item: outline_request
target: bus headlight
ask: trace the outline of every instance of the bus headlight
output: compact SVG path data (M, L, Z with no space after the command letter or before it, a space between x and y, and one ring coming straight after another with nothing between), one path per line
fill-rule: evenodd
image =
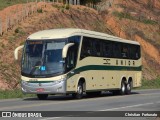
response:
M62 78L64 79L53 81L52 83L53 85L62 83L63 82L67 79L66 78Z

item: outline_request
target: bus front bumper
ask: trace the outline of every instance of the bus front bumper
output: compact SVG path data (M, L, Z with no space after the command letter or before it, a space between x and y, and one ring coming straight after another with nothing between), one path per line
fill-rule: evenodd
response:
M41 82L36 81L38 82L32 82L34 83L25 81L22 80L21 84L22 90L23 93L26 94L66 94L66 80L56 81L48 82L43 82L45 83Z

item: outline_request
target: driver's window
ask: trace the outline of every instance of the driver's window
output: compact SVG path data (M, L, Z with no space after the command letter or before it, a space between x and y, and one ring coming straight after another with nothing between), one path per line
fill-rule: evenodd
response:
M81 37L79 36L71 36L73 37L69 37L68 40L69 43L74 43L74 46L69 47L67 54L66 61L65 60L66 66L66 71L68 71L72 69L76 66L76 62L78 54L79 45Z
M67 71L68 71L75 67L76 63L76 54L75 47L73 46L69 48L68 51L66 61L66 67Z

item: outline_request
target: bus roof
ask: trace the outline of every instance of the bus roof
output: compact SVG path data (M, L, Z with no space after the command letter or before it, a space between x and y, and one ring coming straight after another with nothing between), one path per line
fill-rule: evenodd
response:
M53 29L40 31L32 34L26 39L29 40L44 40L48 39L46 40L53 39L59 39L66 38L72 36L84 36L96 38L109 40L113 41L117 41L127 43L135 44L139 45L139 43L135 41L129 40L127 40L114 36L103 33L87 30L74 28L62 28L60 29Z

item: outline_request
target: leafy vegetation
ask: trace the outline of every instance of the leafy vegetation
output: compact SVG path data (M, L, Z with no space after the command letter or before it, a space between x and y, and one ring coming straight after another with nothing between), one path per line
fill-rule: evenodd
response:
M2 91L1 89L0 94L0 99L5 99L14 98L18 98L31 97L35 97L35 95L34 94L30 94L24 95L20 89L17 89L13 90L8 90Z
M68 10L69 10L70 7L69 4L65 4L64 8Z
M148 24L154 25L158 23L157 22L153 20L146 19L142 21L143 23Z
M52 5L53 7L58 9L59 10L64 13L65 10L69 10L70 9L70 5L68 4L61 5L53 4Z
M25 34L24 30L20 27L18 27L14 30L15 32L16 33Z
M120 12L114 11L113 14L115 16L120 18L118 19L123 19L121 18L133 20L141 22L145 24L149 24L154 25L158 24L158 22L153 20L148 19L146 18L140 19L141 16L137 17L132 16L130 13L124 12Z
M140 89L159 89L160 87L160 77L154 80L144 80L143 78L142 83L142 87L141 85Z
M101 0L81 0L81 4L85 5L86 4L90 3L97 4L97 3L103 1Z
M113 15L114 15L120 18L120 19L124 18L134 20L134 16L133 18L129 13L119 12L115 11L114 13L113 11Z
M9 6L17 4L26 3L28 2L26 1L31 2L34 0L0 0L0 10L1 10Z
M42 8L38 9L37 10L38 13L43 13L43 12Z

